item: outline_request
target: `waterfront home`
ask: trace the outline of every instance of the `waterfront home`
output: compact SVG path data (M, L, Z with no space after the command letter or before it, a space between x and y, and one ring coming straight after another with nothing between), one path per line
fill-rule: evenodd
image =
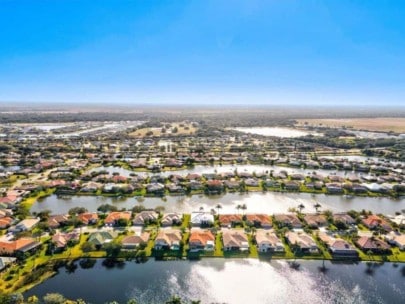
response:
M172 229L163 229L165 230L160 230L155 240L154 250L179 250L182 239L181 231L180 230Z
M227 229L222 231L222 238L224 251L248 251L249 249L248 237L244 231L242 230L231 229Z
M335 224L340 223L341 223L347 226L355 225L356 224L356 220L351 217L351 216L346 213L336 213L334 214L333 215L333 220Z
M16 224L15 228L12 230L20 232L25 231L29 231L32 229L39 223L40 219L38 218L29 218L25 219Z
M133 235L127 236L122 239L122 245L124 249L131 249L139 247L141 244L145 244L146 245L150 238L150 233L146 232L144 232L139 235Z
M147 193L152 194L159 195L163 195L165 191L165 186L163 184L159 183L151 183L146 186L146 189Z
M257 245L258 251L261 252L284 252L285 250L283 245L281 241L273 231L268 230L258 229L255 234L255 238Z
M326 183L325 186L328 193L333 194L338 194L343 193L343 188L341 183L336 183L337 182L333 183Z
M385 234L385 239L388 243L397 247L401 250L405 250L405 234L400 233L395 231L391 231L391 232L386 235Z
M136 214L133 221L133 225L141 225L156 224L158 221L159 214L155 211L151 210L147 210L143 211L139 212L141 213Z
M80 213L82 214L78 214L77 217L78 220L85 225L93 225L97 223L99 218L97 213Z
M54 244L55 248L61 250L65 249L68 244L70 243L74 243L79 241L80 235L78 232L72 231L74 232L64 233L56 233L56 234L52 236L52 243Z
M403 214L399 214L394 216L389 216L389 218L392 222L396 224L401 228L405 228L405 215Z
M0 272L6 268L8 266L12 264L16 261L16 258L12 257L0 257Z
M392 230L392 228L388 222L384 219L379 216L375 215L370 215L363 219L362 218L362 223L368 228L372 230L374 229L381 228L386 231L388 232Z
M240 185L240 182L232 179L233 180L226 180L223 182L226 188L232 190L234 190L239 189Z
M366 252L370 251L374 253L389 253L390 251L390 246L385 242L373 236L361 236L355 243L362 251Z
M82 185L81 191L84 192L96 192L97 190L102 188L102 185L103 184L91 181Z
M33 252L34 251L41 246L41 243L32 238L22 238L12 241L0 241L0 254L11 255L17 255L15 254L20 253Z
M222 181L215 179L211 180L208 180L206 183L206 189L209 194L220 194L223 190L224 186Z
M69 215L62 214L60 215L56 215L50 216L48 220L47 221L48 227L54 229L58 228L61 226L66 225L69 219Z
M327 225L327 220L325 215L319 214L305 214L304 219L306 223L307 223L309 227L314 228L323 227Z
M332 254L333 256L344 257L351 257L356 258L358 257L358 253L354 246L342 239L335 238L332 236L324 232L320 232L319 231L318 236L321 241L326 244L329 250Z
M182 214L176 213L167 213L165 214L164 214L161 220L161 226L166 227L164 226L181 225L182 221Z
M294 247L304 253L318 253L319 251L318 247L315 242L311 236L304 232L300 232L288 231L285 236L287 240L291 247Z
M110 227L115 226L119 223L120 220L129 221L131 218L131 212L129 211L124 211L122 212L113 212L109 213L104 221L105 225Z
M223 227L233 227L236 225L242 224L243 218L242 220L242 215L230 214L221 214L218 216L220 224Z
M190 222L192 226L201 226L205 227L210 226L214 224L214 217L211 213L205 212L192 212Z
M247 214L246 217L246 224L249 226L253 226L257 228L261 228L268 229L272 227L272 221L270 217L268 215L264 214Z
M295 214L276 214L278 215L274 215L275 220L277 223L279 227L299 228L302 228L302 224L301 222Z
M284 182L285 189L289 191L298 191L300 188L300 183L296 181L292 181L286 180Z
M112 231L98 231L100 232L95 232L89 235L87 242L96 246L97 249L100 249L103 244L110 243L116 237L116 233Z
M195 251L211 251L215 250L215 237L212 233L212 232L208 230L203 230L195 229L191 231L191 232L189 240L189 245L190 251L194 252Z
M10 217L4 217L0 218L0 229L5 229L9 227L13 223L14 219Z
M204 185L201 182L197 181L192 181L188 183L188 186L191 191L195 191L204 189Z

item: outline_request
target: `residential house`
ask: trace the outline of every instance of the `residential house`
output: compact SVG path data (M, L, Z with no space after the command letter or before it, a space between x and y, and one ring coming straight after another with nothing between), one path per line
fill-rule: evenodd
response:
M344 257L356 258L358 257L358 253L354 246L342 239L335 238L332 236L324 232L319 232L318 235L319 239L327 245L329 250L333 256Z
M165 214L164 214L161 220L161 226L164 226L181 225L182 221L182 214L176 213L167 213Z
M250 226L253 226L257 228L262 228L267 229L272 228L272 221L270 217L268 215L264 214L247 214L246 217L246 224Z
M304 253L318 253L319 251L318 247L315 242L311 236L304 232L287 231L286 236L285 236L290 246L295 247Z
M237 251L235 250L244 251L248 251L249 249L248 237L244 231L242 230L230 229L223 230L222 237L224 251Z
M89 235L87 242L92 244L96 246L97 250L98 249L103 245L107 243L110 243L116 237L116 233L112 231L98 231L100 232L95 232Z
M302 224L301 222L295 214L277 214L279 215L274 215L275 220L278 224L281 227L298 228L302 228Z
M340 183L334 182L336 183L326 183L325 186L328 193L334 194L338 194L343 193L343 188L341 183Z
M77 215L78 220L84 224L85 225L93 225L97 223L99 218L97 213L82 213Z
M52 242L56 248L57 249L62 250L66 248L70 241L71 242L78 242L80 238L80 234L78 232L74 231L73 232L65 233L56 233L56 234L52 236Z
M192 229L189 240L189 245L190 251L211 251L215 250L215 237L211 231L207 230L195 230L197 229L193 230Z
M390 244L396 246L401 250L405 250L405 234L393 231L392 231L386 235L385 236L385 240Z
M146 186L146 189L147 193L152 194L159 195L163 195L165 191L165 186L163 184L159 183L151 183Z
M258 229L255 234L255 241L256 239L257 247L259 252L284 252L285 250L283 245L281 241L273 231L268 230Z
M10 227L14 220L13 218L9 217L3 217L1 218L0 219L0 229L5 229L9 227Z
M384 241L374 237L370 236L362 236L356 241L356 245L363 251L366 252L370 251L374 253L386 253L390 252L390 246L385 242Z
M141 213L136 214L133 221L133 225L146 225L154 223L157 223L158 221L159 214L155 211L151 210L146 210L144 211L139 212Z
M124 211L120 212L110 212L104 221L105 225L108 226L113 227L111 226L116 226L120 220L124 220L129 221L131 218L131 212L129 211Z
M214 217L211 213L205 212L192 212L190 222L192 226L203 226L205 227L210 226L214 224Z
M367 228L371 229L375 229L379 227L388 232L392 230L392 228L388 222L384 219L379 216L375 215L370 215L363 219L362 218L362 222Z
M61 226L66 225L69 219L69 215L66 215L62 214L60 215L56 215L50 216L47 222L49 228L55 229L60 227Z
M8 266L12 264L16 261L16 258L12 257L0 257L0 272L6 268Z
M155 250L179 250L180 248L180 244L182 240L182 235L180 230L172 229L163 229L165 230L160 230L155 240L155 247L154 245Z
M33 229L40 221L40 219L38 218L28 218L21 221L14 226L11 227L7 230L10 232L16 232L29 231Z
M344 224L345 225L349 226L354 225L356 224L356 220L351 217L351 216L346 213L336 213L334 214L333 215L333 220L335 223L339 223L339 222Z
M150 238L150 233L146 232L144 232L139 235L131 235L123 238L122 241L122 245L124 249L131 249L139 247L139 245L143 244L147 244Z
M220 214L219 217L219 221L222 227L234 227L235 225L242 224L242 222L243 220L241 215L231 214Z
M0 254L13 255L17 254L18 253L23 253L30 252L34 251L41 246L40 242L35 241L35 239L29 238L22 238L12 241L0 241Z
M325 215L319 214L305 214L304 219L305 221L310 227L315 228L322 227L327 225L327 220Z

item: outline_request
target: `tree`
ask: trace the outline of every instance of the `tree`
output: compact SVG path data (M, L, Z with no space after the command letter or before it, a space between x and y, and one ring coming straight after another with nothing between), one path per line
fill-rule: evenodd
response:
M106 256L111 258L112 257L117 257L121 251L122 247L121 243L117 242L113 241L115 242L108 243L103 246L105 251L106 251Z
M169 300L164 303L166 304L183 304L183 303L180 297L176 296L171 296L173 297Z
M73 208L72 208L68 211L69 215L73 215L85 213L88 211L86 208L82 207L75 207Z
M86 242L81 245L81 248L84 253L85 252L95 251L96 249L95 245L92 243Z
M43 298L43 303L46 304L63 304L66 300L64 296L58 293L47 293Z
M104 204L100 205L97 209L97 211L104 213L110 212L112 211L116 211L118 210L117 207L109 204Z
M302 213L302 209L306 208L305 207L302 203L297 206L299 210L300 213Z
M219 216L220 211L219 213L220 208L221 210L222 208L221 204L217 204L215 208L217 209L217 213Z
M246 204L242 204L240 208L241 210L242 208L242 212L244 215L244 213L247 209L247 208Z
M318 203L317 202L314 206L314 207L317 213L318 211L319 213L319 208L323 207Z

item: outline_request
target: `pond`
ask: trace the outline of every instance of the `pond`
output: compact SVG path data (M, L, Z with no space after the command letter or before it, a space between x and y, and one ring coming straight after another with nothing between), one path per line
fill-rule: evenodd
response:
M103 267L101 259L91 269L78 268L72 273L61 269L59 274L28 291L25 296L35 295L42 296L49 292L57 292L74 299L81 298L91 303L102 303L115 300L124 304L128 299L135 298L138 303L162 303L173 295L178 295L187 301L199 299L204 303L226 303L239 304L252 303L259 304L282 303L306 303L310 304L333 303L384 303L391 304L402 303L405 296L405 265L388 263L382 264L361 263L357 264L333 264L327 261L322 269L322 261L299 261L300 266L298 270L291 268L287 261L275 260L270 262L251 259L206 259L199 261L169 261L161 262L150 260L142 265L127 261L124 266L112 268Z
M242 127L232 129L241 132L250 134L254 134L266 136L272 136L284 138L289 138L300 137L308 135L322 136L323 135L315 132L290 128L274 127L265 127L251 128L247 128Z
M101 204L112 204L120 208L132 208L136 205L142 205L147 208L155 208L158 206L164 206L166 212L172 212L189 213L193 211L198 211L201 206L205 211L209 211L219 204L222 206L221 213L237 213L236 205L246 204L247 208L246 213L265 213L270 214L287 212L290 207L296 208L300 203L305 206L303 212L315 212L314 206L317 202L322 206L319 210L324 210L328 209L335 212L351 210L351 209L358 210L366 209L375 213L392 214L405 208L405 199L396 199L385 197L374 198L364 197L357 197L347 198L343 196L335 195L327 195L321 194L317 195L305 193L250 192L245 194L235 193L229 193L224 195L210 196L201 195L185 196L168 196L162 199L158 197L132 198L113 198L98 196L73 196L69 198L59 198L55 194L47 197L34 204L31 209L31 212L39 212L45 210L51 210L53 214L67 213L70 208L77 207L84 207L91 211L96 211Z

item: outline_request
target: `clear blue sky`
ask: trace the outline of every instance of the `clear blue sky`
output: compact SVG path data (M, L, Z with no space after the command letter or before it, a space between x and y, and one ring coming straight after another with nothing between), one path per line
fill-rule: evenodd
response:
M39 0L0 0L0 101L55 102L94 102L135 104L139 103L184 104L190 103L218 104L250 104L283 105L289 104L342 105L405 105L405 1L366 0L362 1L332 0L328 1L302 0L257 0L147 1L91 0L87 1Z

